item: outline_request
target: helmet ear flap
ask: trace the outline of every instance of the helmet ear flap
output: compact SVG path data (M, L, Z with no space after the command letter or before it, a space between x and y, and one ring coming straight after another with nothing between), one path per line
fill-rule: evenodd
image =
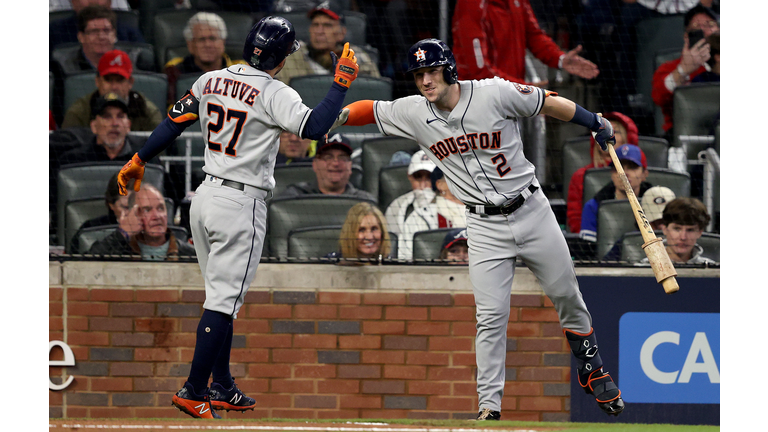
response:
M458 78L457 69L455 65L451 64L446 64L443 70L444 78L446 83L450 85L458 82Z

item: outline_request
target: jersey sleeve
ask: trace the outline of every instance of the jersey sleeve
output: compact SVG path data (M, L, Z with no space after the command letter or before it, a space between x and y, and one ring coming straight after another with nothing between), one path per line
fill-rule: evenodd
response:
M186 128L199 119L199 100L188 89L186 93L179 101L178 100L168 112L168 117L175 123Z
M544 100L547 95L547 91L535 86L512 82L497 78L494 78L499 88L500 102L502 110L508 117L532 117L538 115L544 106Z
M397 136L416 140L415 131L411 122L416 116L417 103L414 97L406 97L391 101L374 101L373 111L376 124L382 134L389 136Z
M292 88L280 82L276 81L273 85L265 90L266 103L264 108L275 124L283 129L295 134L301 136L310 114L312 110L304 104L299 94ZM273 92L272 87L278 87ZM279 86L275 86L274 84L279 84Z

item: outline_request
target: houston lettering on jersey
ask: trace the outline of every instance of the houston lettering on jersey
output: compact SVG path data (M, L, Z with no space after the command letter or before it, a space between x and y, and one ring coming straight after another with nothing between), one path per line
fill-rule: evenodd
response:
M206 83L203 90L203 95L214 94L225 96L229 96L233 98L241 101L252 107L256 96L258 96L260 91L248 84L229 78L216 77L214 83L214 78L210 78Z
M462 154L470 150L477 150L500 149L501 135L501 130L489 133L485 132L479 133L472 133L455 137L450 137L436 143L429 147L430 150L440 161L451 154Z

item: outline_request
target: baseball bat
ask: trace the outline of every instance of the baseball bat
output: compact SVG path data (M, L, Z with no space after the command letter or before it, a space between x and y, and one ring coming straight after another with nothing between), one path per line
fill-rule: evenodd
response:
M661 283L666 293L671 294L678 291L679 287L675 277L677 274L664 246L662 240L656 236L628 180L612 143L608 143L608 148L613 162L623 184L627 196L634 213L637 224L642 235L644 242L642 246L648 258L653 271L658 283Z

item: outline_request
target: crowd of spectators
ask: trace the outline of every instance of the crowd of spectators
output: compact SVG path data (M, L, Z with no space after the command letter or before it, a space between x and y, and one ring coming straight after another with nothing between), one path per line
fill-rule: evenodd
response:
M352 10L366 14L367 45L352 45L360 66L360 76L395 78L409 82L404 70L406 47L423 37L437 37L435 19L421 26L412 20L437 6L404 0L310 1L213 1L219 8L191 14L182 32L188 54L172 57L159 66L140 49L148 41L133 21L120 19L118 14L132 9L126 0L51 0L50 12L73 12L49 22L49 69L54 82L49 112L50 130L78 130L78 144L51 159L51 218L55 220L56 169L67 164L128 161L143 141L130 135L131 131L152 131L185 89L176 87L180 79L244 62L227 51L228 41L234 45L225 20L216 12L235 11L258 16L299 10L307 14L306 38L276 78L290 85L294 77L332 73L331 50L339 56L348 33L345 13ZM638 146L638 135L652 135L633 121L627 100L635 91L634 73L637 45L632 29L644 18L678 14L684 16L683 47L679 58L660 65L653 76L653 101L664 114L665 139L672 133L672 97L675 88L692 83L719 81L719 0L670 2L623 0L620 5L598 0L583 2L594 14L564 2L563 13L572 14L570 26L543 27L529 0L500 1L458 0L451 2L451 41L460 79L481 79L495 76L530 85L550 87L549 77L532 73L526 52L553 70L618 90L607 96L601 93L598 102L615 129L617 154L638 198L649 196L666 204L676 199L669 189L650 187L645 153ZM440 170L420 151L394 157L392 162L408 164L407 176L412 189L384 208L362 202L351 209L343 227L338 251L329 251L328 258L379 257L412 260L412 243L415 232L454 227L444 240L439 258L466 264L467 244L464 205L452 195ZM155 260L195 254L187 239L179 239L169 228L165 197L157 188L145 184L140 192L117 198L107 186L106 213L83 224L83 229L101 224L116 227L113 233L91 246L93 253L131 255ZM280 138L276 165L310 164L317 179L289 184L277 198L313 195L348 196L375 203L378 197L352 182L353 146L347 135L337 133L315 142L284 131ZM610 156L591 141L589 163L575 172L568 184L566 229L587 241L597 240L597 213L602 199L627 199L614 167L611 180L594 197L583 198L583 178L588 169L612 167ZM711 216L694 201L684 201L688 207L662 219L660 207L655 225L669 241L666 248L681 262L708 262L688 239L702 234ZM169 88L162 108L154 104L147 95L134 89L136 73L164 73ZM64 109L66 78L83 73L95 73L93 87ZM190 1L178 0L174 9L190 9ZM616 53L615 59L605 55L609 49ZM692 247L683 251L678 242ZM655 200L642 204L654 208ZM615 250L605 258L616 259Z

